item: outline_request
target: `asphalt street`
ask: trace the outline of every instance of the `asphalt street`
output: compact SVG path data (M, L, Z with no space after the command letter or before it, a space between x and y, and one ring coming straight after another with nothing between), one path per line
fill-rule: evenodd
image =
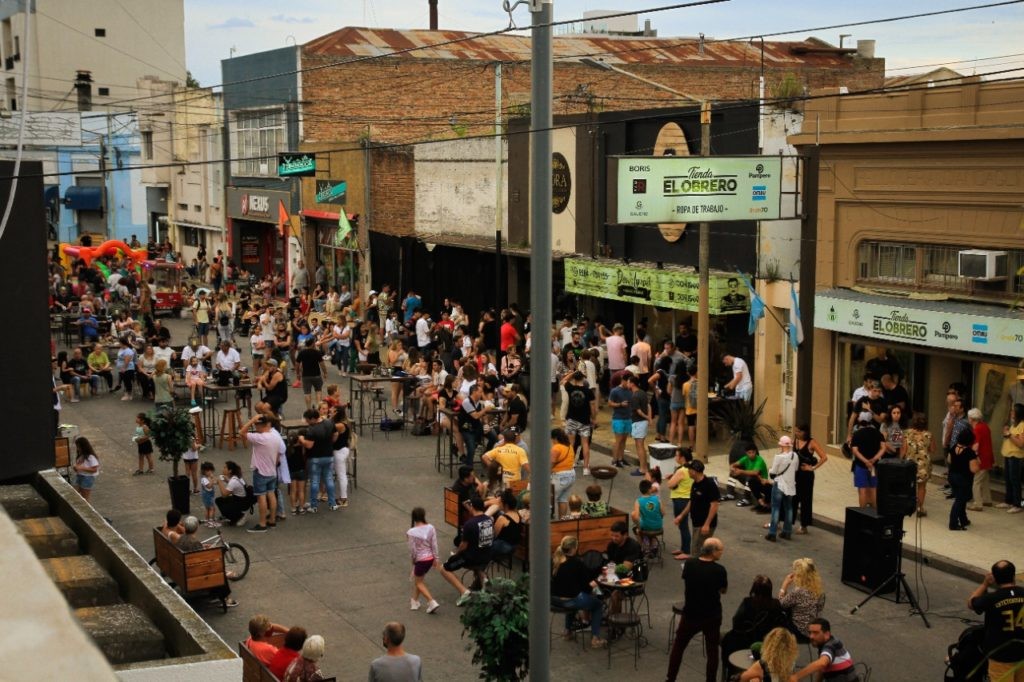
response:
M217 607L198 604L199 612L232 647L246 636L247 621L253 613L265 613L276 623L304 626L310 633L323 633L328 646L323 669L340 680L365 680L369 661L381 654L380 635L384 622L400 619L408 627L406 650L424 657L424 679L477 680L454 603L457 595L437 574L428 575L428 584L443 607L434 615L409 610L410 566L405 539L411 508L422 505L437 528L444 548L450 546L454 530L444 525L442 489L449 479L434 470L434 438L379 434L359 440L358 488L351 491L348 509L289 518L268 534L247 534L243 528L224 528L225 534L246 546L253 561L248 577L233 586L240 606L223 615ZM908 578L928 613L930 629L903 604L875 598L854 615L849 611L866 595L841 583L842 537L816 529L791 541L765 542L761 523L766 518L725 502L718 534L726 544L722 562L729 572L730 588L723 600L726 624L758 573L771 577L777 590L795 557L812 556L822 572L827 593L826 616L855 659L871 665L874 682L916 682L942 679L946 649L965 626L963 618L976 618L964 606L973 583L909 562L905 564ZM132 476L137 457L131 438L136 413L152 406L103 394L66 407L61 421L77 425L98 451L103 468L93 494L94 504L147 560L153 555L151 528L159 524L170 503L166 480L171 464L158 461L156 476ZM654 566L648 586L652 624L636 672L629 649L616 649L609 672L606 653L555 639L551 656L552 679L581 679L592 674L639 680L663 679L667 665L666 641L672 602L683 599L678 562L669 558L664 567ZM705 663L699 638L687 650L680 679L700 679ZM631 508L638 479L623 475L615 481L612 500L617 508ZM200 456L218 465L231 458L248 470L249 452L209 449ZM299 417L304 406L299 389L291 389L285 417ZM185 322L170 321L176 341L186 333ZM677 547L678 537L670 527L666 532L671 548ZM588 481L580 477L575 485L580 493ZM594 454L594 464L606 462L606 455ZM666 490L662 502L670 509ZM193 496L194 511L201 503ZM332 366L331 380L339 379Z

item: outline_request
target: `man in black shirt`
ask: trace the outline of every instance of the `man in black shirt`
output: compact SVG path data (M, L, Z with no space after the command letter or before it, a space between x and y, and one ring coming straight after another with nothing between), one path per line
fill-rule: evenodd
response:
M1024 676L1024 669L1011 670L1024 660L1024 589L1015 585L1016 568L1011 561L1001 560L992 565L991 571L969 598L967 606L979 614L985 614L985 632L984 649L988 658L988 672L990 680L1005 680L1009 682L1019 682Z
M564 428L570 439L571 448L575 451L575 441L578 436L581 442L581 452L584 464L583 475L590 476L590 442L597 414L595 388L587 385L582 372L577 371L563 379L568 398L568 406Z
M678 326L678 334L675 339L675 345L680 353L695 353L697 349L698 341L697 337L690 332L689 324L682 322Z
M687 559L683 566L683 579L685 583L685 599L683 611L673 642L666 679L671 682L676 679L684 652L691 639L699 632L703 633L706 650L706 682L715 682L719 663L719 639L722 620L721 596L728 588L727 570L718 563L724 550L723 542L716 538L708 538L700 549L700 557Z
M610 528L610 540L605 553L607 560L632 571L633 566L642 557L642 547L636 539L629 537L627 524L622 521L615 521ZM610 595L608 613L621 613L622 591L615 590Z
M317 513L320 478L326 479L329 506L332 512L339 509L335 496L334 476L329 472L333 459L333 444L338 435L333 422L322 418L316 409L307 409L303 416L308 426L305 436L299 436L298 442L307 450L307 462L310 484L310 513Z
M485 506L483 501L477 494L470 499L470 505L474 515L463 524L461 530L462 539L457 549L442 566L441 575L461 594L455 605L462 607L468 600L471 592L453 572L464 568L473 570L475 577L474 586L482 584L484 577L483 572L491 558L491 548L494 537L494 526L493 519L485 513Z
M502 429L511 428L515 428L518 433L523 433L527 427L528 421L528 409L520 393L519 385L514 383L507 386L506 391L506 395L508 398L507 413L502 425Z
M686 523L687 515L692 520L693 532L692 549L694 553L700 553L702 545L713 536L717 523L717 517L721 496L716 482L705 474L705 464L699 460L694 460L689 466L693 482L690 501L679 515L674 518L675 524Z
M883 398L886 406L890 411L892 407L900 407L901 413L900 426L905 428L912 413L910 409L910 400L909 395L905 387L898 383L895 378L890 375L884 375L881 380L882 392Z
M898 360L894 357L890 355L888 349L882 346L880 355L868 360L865 365L865 373L876 381L880 381L883 375L889 375L898 382L903 378L903 369Z
M850 444L854 460L853 464L854 484L858 491L859 507L870 506L876 508L877 504L876 496L878 482L874 467L886 452L883 438L874 421L861 420L852 436Z
M296 359L300 370L301 384L307 409L314 407L320 403L324 380L327 372L323 353L315 348L315 340L311 337L306 339L304 346L297 354Z

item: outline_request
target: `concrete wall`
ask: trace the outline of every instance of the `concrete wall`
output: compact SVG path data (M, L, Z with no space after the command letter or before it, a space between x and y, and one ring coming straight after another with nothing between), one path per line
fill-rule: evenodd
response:
M454 234L493 238L495 227L496 172L495 165L495 142L489 139L455 140L415 147L415 224L417 233L438 234ZM507 154L503 151L503 163L506 167L503 176L501 196L503 204L507 196ZM502 230L507 234L507 210L503 210Z
M133 0L129 4L116 0L91 0L87 2L69 2L65 0L35 0L36 10L32 17L31 56L29 110L75 109L75 92L57 108L71 88L77 70L91 70L93 81L93 101L97 111L106 103L140 95L134 86L137 78L149 74L183 83L186 76L184 34L184 0ZM0 2L0 18L11 23L11 30L24 52L23 15L18 9L20 2ZM8 74L21 87L21 61ZM11 56L0 40L0 58ZM99 94L99 87L109 88L109 94L103 97ZM106 35L102 37L94 35L97 28L105 29Z

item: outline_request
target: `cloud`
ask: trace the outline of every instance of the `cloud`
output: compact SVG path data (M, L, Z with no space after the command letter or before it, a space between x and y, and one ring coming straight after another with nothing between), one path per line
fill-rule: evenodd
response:
M209 29L226 29L247 28L251 28L255 27L255 23L248 19L240 17L231 17L218 24L213 24L209 25Z
M271 16L271 20L282 23L291 24L310 24L315 23L316 19L314 17L304 16L302 17L290 16L282 14Z

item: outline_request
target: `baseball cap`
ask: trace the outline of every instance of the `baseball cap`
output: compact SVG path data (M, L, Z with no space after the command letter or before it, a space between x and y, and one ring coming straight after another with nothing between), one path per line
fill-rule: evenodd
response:
M703 473L705 470L705 466L703 462L699 460L693 460L688 466L691 471Z
M277 360L272 358L267 360L266 359L266 364L273 367L277 367L279 364Z
M781 446L791 446L792 442L791 438L787 436L782 436L777 443Z

